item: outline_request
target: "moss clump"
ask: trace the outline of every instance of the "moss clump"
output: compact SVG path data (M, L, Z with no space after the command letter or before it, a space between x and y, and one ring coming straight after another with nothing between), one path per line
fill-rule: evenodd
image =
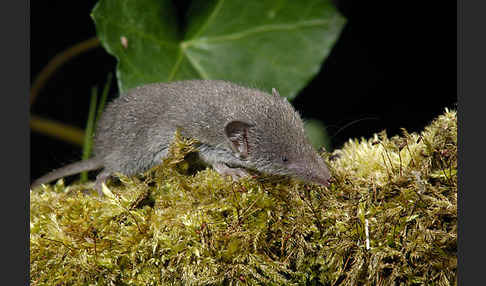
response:
M160 166L151 170L139 178L120 177L108 185L111 193L104 199L84 194L87 185L64 186L61 180L55 185L31 192L30 215L30 276L32 285L110 285L219 284L242 285L254 284L365 285L415 285L424 284L447 285L456 284L457 256L457 176L457 127L456 112L447 110L420 134L408 134L405 130L402 137L387 138L384 132L368 140L351 140L328 158L334 181L329 189L293 182L248 179L235 183L207 168L190 176L184 156L193 151L192 142L178 137L171 151L172 156Z

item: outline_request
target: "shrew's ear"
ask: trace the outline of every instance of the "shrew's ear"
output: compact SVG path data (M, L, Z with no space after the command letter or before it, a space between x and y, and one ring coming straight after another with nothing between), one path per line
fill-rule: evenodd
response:
M232 149L237 155L239 158L244 159L248 157L249 148L248 145L248 131L251 126L250 124L240 121L232 121L227 123L225 127L225 134L229 141Z
M275 89L277 88L272 88L272 95L279 97L280 97L280 96L277 90Z

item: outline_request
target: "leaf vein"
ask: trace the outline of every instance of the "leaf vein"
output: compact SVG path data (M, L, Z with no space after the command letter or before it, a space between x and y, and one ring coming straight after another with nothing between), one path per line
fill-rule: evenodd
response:
M144 32L137 29L131 28L132 27L122 25L115 21L109 18L105 18L107 24L110 24L119 28L135 34L140 36L140 37L148 39L165 46L174 48L178 48L178 44L173 42L162 41L158 39L152 35L144 33Z
M207 19L205 23L203 25L202 24L200 29L193 37L193 38L197 38L208 26L214 19L221 9L221 8L223 5L224 0L219 0L214 9L210 15Z
M193 66L196 71L200 74L203 79L210 79L209 75L208 75L199 63L187 53L187 50L185 54L188 60Z
M282 30L291 30L308 27L322 26L330 22L329 20L316 19L318 20L304 21L292 24L284 24L266 25L243 31L236 33L219 36L202 38L185 42L186 45L188 46L202 42L206 43L213 42L217 42L234 40L238 40L242 38L250 36L254 34L270 32Z

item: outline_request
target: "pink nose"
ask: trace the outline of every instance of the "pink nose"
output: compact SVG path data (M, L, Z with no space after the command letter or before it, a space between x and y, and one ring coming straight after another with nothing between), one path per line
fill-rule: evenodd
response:
M330 184L330 176L323 176L325 177L320 177L314 178L314 182L322 185L326 187L328 187Z
M323 186L328 187L330 185L330 181L329 183L330 178L328 179L322 180L321 183Z

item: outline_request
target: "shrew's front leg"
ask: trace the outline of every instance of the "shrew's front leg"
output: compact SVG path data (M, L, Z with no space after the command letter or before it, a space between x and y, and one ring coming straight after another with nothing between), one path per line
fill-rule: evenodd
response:
M246 170L242 168L233 168L228 166L224 163L219 162L212 165L215 170L220 174L223 176L231 176L233 180L233 181L237 181L241 178L250 176L250 175L247 170Z

